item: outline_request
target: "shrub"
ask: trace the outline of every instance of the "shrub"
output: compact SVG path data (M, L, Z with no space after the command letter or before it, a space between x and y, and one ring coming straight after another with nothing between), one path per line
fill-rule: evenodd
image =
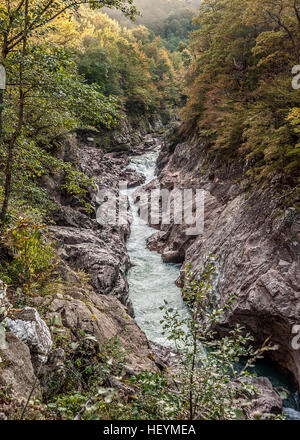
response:
M44 237L45 227L34 223L32 220L19 218L15 225L8 229L3 235L1 240L4 245L10 249L13 257L11 262L7 263L0 267L1 272L4 274L6 279L10 278L11 284L15 287L22 287L26 293L30 293L37 287L41 285L43 280L49 276L53 269L56 263L54 245Z

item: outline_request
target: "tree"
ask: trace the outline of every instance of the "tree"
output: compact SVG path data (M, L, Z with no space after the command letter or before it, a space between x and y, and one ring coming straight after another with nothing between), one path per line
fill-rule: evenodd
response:
M298 181L299 165L299 138L291 124L290 111L300 107L300 94L291 87L292 75L292 67L299 63L299 29L300 5L297 0L269 0L264 2L256 0L205 0L201 5L197 22L200 28L192 34L191 52L193 57L186 80L186 88L189 99L182 113L186 123L186 131L197 130L200 136L206 139L209 155L222 156L222 160L230 161L237 157L252 165L247 174L251 183L264 179L270 179L275 173L281 173L284 184L293 185Z
M267 340L261 348L255 349L251 346L253 339L242 327L238 326L221 339L217 339L214 329L215 324L220 321L234 300L233 296L224 301L222 305L216 305L213 298L211 285L214 275L213 259L210 258L199 279L195 280L195 275L190 270L190 266L186 266L186 274L183 292L189 304L191 312L189 319L182 319L178 311L172 308L166 303L160 308L166 312L162 321L164 332L177 354L179 360L174 372L173 368L166 374L158 375L148 372L140 374L131 381L138 386L139 391L133 405L137 410L139 418L187 420L230 420L249 417L248 409L251 404L251 400L255 399L256 390L251 384L251 375L248 371L265 352L275 349ZM248 360L243 368L239 361L243 356ZM275 416L269 415L270 419Z
M271 25L274 32L281 32L282 40L287 39L289 40L293 53L295 59L300 63L300 40L299 36L300 22L300 4L299 0L267 0L263 2L260 2L256 0L250 0L248 3L248 12L246 15L246 20L249 16L249 20L254 20L264 21L267 25Z
M81 4L87 4L94 9L101 8L105 6L115 7L131 18L134 18L136 10L132 4L132 0L78 0L68 2L64 0L44 0L40 3L35 0L9 0L6 2L1 1L0 8L0 27L1 61L6 68L9 62L8 57L13 52L19 53L19 72L17 86L19 91L18 108L18 116L14 130L9 139L4 139L3 132L3 114L4 90L0 90L0 146L4 141L7 145L7 158L5 170L4 199L0 216L1 224L5 221L11 190L11 186L13 162L13 153L16 142L21 134L23 129L24 119L25 100L26 94L24 90L24 80L25 60L27 53L27 48L29 39L37 35L42 35L48 25L56 19L72 11L78 11Z

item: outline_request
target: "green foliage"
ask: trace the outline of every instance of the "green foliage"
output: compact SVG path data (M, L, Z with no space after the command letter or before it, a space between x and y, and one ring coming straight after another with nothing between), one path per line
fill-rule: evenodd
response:
M67 360L66 364L68 369L66 386L69 391L76 389L90 393L97 391L99 386L107 384L107 381L111 375L119 376L122 371L125 357L118 339L116 338L103 344L99 350L97 339L93 336L79 330L77 341L69 346L69 351L67 351Z
M105 15L99 13L92 15L83 10L79 25L82 35L83 48L78 55L78 71L83 74L90 84L97 83L101 89L106 95L113 94L118 96L128 112L132 114L139 114L153 113L169 108L177 102L179 97L179 85L175 74L182 68L182 62L176 63L172 55L168 53L159 37L155 38L145 26L136 27L131 30L124 29Z
M56 345L64 348L66 355L66 359L62 368L66 370L66 374L63 383L57 384L54 378L50 384L52 391L47 400L47 406L51 414L51 418L60 419L72 419L86 406L82 414L82 419L99 419L106 418L108 414L110 418L118 417L119 413L123 407L122 401L125 397L116 390L110 386L112 379L115 378L120 380L125 379L124 367L125 363L125 354L117 337L106 342L99 348L96 338L80 329L76 337L76 342L70 342L68 335L56 337L58 334L54 332ZM51 325L52 333L55 326Z
M25 126L22 134L38 143L48 143L52 138L69 129L80 126L106 127L110 128L116 124L118 116L118 108L116 99L109 96L105 97L96 85L88 85L83 77L78 73L76 65L70 53L65 49L52 47L48 44L40 44L29 47L26 57L21 57L19 52L14 52L7 57L6 62L7 75L11 83L17 83L18 67L21 62L24 68L24 77L26 100ZM4 102L5 109L4 118L10 119L10 124L4 124L4 137L10 136L14 126L13 122L16 118L17 94L17 89L12 87Z
M150 28L155 34L160 35L165 46L168 50L173 51L179 50L180 51L188 47L189 43L189 37L191 32L196 30L196 26L194 25L193 20L196 15L194 10L186 7L187 6L182 6L172 11L164 21L160 23L159 21L152 24Z
M40 186L40 178L46 175L55 175L61 183L61 189L76 197L79 202L86 210L89 213L92 209L87 196L89 190L95 186L95 182L84 173L77 170L75 165L58 158L47 152L43 146L39 146L34 140L30 141L24 137L20 137L18 140L15 153L15 159L13 165L12 196L14 199L14 205L10 211L18 216L20 212L38 210L41 218L47 218L56 208L55 203L50 200L48 192ZM0 148L0 176L2 176L1 168L3 170L6 159L6 152L4 147ZM0 199L1 195L2 187L0 187Z
M212 156L218 155L228 161L236 157L242 157L251 165L250 174L256 179L268 178L279 172L286 176L286 182L290 184L298 181L300 160L299 151L299 134L297 130L297 113L300 107L300 97L299 90L293 90L291 70L294 65L299 64L298 52L300 47L297 12L299 8L298 2L287 0L282 2L275 0L264 2L253 0L206 0L202 2L197 22L200 30L194 31L192 39L192 48L194 59L187 77L187 92L189 99L183 113L187 130L197 129L200 138L205 138L210 143Z
M95 182L93 178L89 178L86 174L77 170L71 163L59 160L54 161L56 173L63 172L65 177L65 182L61 187L61 189L65 189L69 194L76 196L80 203L84 206L87 213L93 213L93 206L89 203L87 195L89 190L95 188Z
M34 293L37 288L41 286L43 280L47 278L53 269L56 261L53 243L47 242L42 232L44 227L34 223L29 219L24 219L20 218L17 224L7 230L1 238L1 243L11 250L13 257L12 261L0 265L1 279L3 274L5 279L10 280L12 286L16 288L21 288L24 293L29 294Z
M48 409L53 416L55 414L56 418L63 419L71 419L75 417L75 416L88 401L88 397L83 395L78 392L73 393L75 394L62 394L58 396L55 400L47 404Z
M136 377L131 377L131 382L137 386L138 392L136 397L131 404L132 406L133 417L136 419L153 420L180 420L183 401L184 399L176 389L171 385L168 377L164 374L146 371L141 373Z

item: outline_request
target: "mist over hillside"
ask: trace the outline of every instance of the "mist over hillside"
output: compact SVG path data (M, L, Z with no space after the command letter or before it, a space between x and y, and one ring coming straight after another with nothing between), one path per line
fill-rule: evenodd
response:
M122 25L131 28L140 25L145 25L149 30L153 32L154 36L160 35L166 47L170 50L176 50L181 43L181 46L188 42L190 32L195 29L192 23L193 19L196 15L197 10L202 0L135 0L135 6L141 15L137 16L135 23L123 16L119 11L106 8L103 11L116 20Z
M203 0L187 0L187 4L188 2L193 8L198 9L202 1Z

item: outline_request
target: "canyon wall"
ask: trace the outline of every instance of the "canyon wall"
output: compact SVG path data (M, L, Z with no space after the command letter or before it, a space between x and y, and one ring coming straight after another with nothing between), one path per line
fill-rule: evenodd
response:
M213 254L215 258L216 273L213 282L213 290L216 302L222 303L231 293L237 295L237 300L228 311L217 329L221 335L238 323L243 325L254 335L257 346L261 344L269 337L279 348L268 355L284 369L292 373L300 389L300 351L292 348L293 326L300 324L300 268L299 264L300 244L300 216L296 209L296 193L294 189L283 184L283 176L275 175L267 182L259 182L252 184L247 176L247 171L252 165L245 160L237 159L229 162L219 157L214 158L208 155L208 146L196 138L180 139L180 135L169 132L158 162L158 180L149 185L153 187L161 186L170 190L174 188L198 188L203 190L205 195L205 222L204 233L198 236L186 236L186 225L160 225L157 233L148 240L149 248L160 252L164 261L191 263L196 278L200 275L209 256Z
M135 322L126 276L130 263L126 247L126 241L130 233L130 223L124 226L100 226L96 220L96 197L99 189L109 189L117 192L119 180L127 181L130 187L143 181L144 177L127 168L131 156L152 147L155 142L151 133L162 129L162 123L158 118L150 122L143 120L136 127L126 120L117 131L105 135L89 130L77 130L59 139L55 147L57 157L74 164L78 170L95 179L98 188L90 188L86 198L93 208L90 215L85 211L80 200L75 196L68 194L62 187L64 175L48 175L41 179L41 186L47 190L50 199L57 205L46 232L47 239L54 240L58 256L58 263L53 274L54 287L33 297L24 298L25 307L18 307L14 304L15 292L0 280L0 387L3 392L0 397L0 420L19 417L29 395L42 401L54 392L59 392L63 387L67 372L67 352L70 344L78 344L84 334L101 350L102 345L117 337L126 357L126 366L129 375L142 370L157 370L155 360L160 363L158 356L154 354L146 337ZM10 250L1 244L0 249L1 262L11 260Z

